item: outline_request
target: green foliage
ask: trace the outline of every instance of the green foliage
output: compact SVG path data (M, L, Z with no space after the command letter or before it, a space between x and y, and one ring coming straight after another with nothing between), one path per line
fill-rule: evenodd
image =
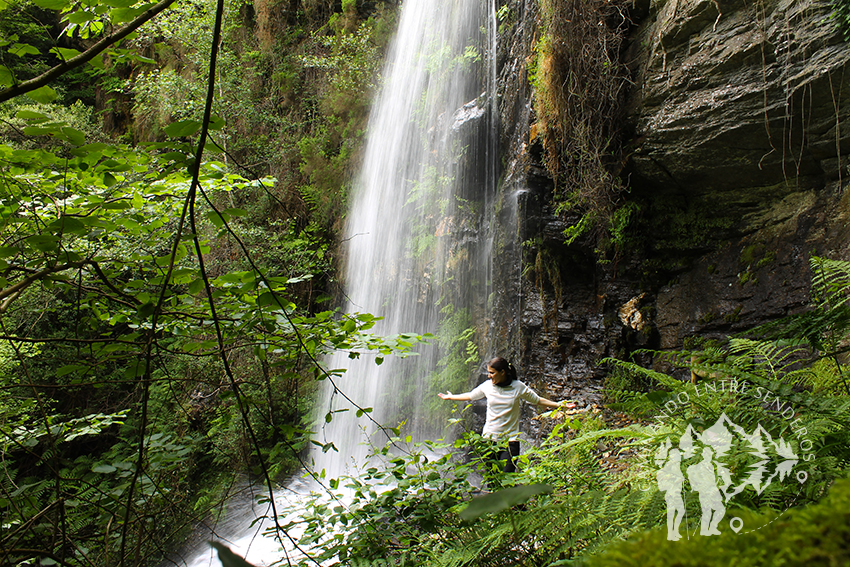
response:
M486 515L500 513L525 503L535 496L551 493L554 489L551 485L541 484L514 486L483 495L474 497L464 509L459 512L460 518L464 521L474 521Z
M850 41L850 1L846 0L832 0L833 10L829 18L834 21L836 28L841 31L844 41Z
M79 103L67 108L51 102L63 93L46 88L4 105L4 145L0 146L0 439L5 453L0 475L0 502L2 563L57 559L62 564L117 565L149 558L218 502L218 491L208 490L192 503L194 485L215 480L217 470L250 468L268 479L292 470L308 436L303 422L315 378L326 374L315 362L329 350L373 351L385 356L412 347L410 338L382 338L370 334L374 316L313 310L312 276L325 277L330 265L328 245L307 224L292 216L266 218L267 211L287 208L270 190L274 179L247 179L230 172L239 131L254 127L266 113L252 102L258 89L244 80L246 66L261 76L269 57L257 51L225 51L220 59L217 113L208 124L223 160L196 162L196 147L188 141L203 129L205 49L212 36L212 12L195 6L174 12L110 55L113 66L166 64L130 74L137 80L121 87L109 82L117 103L131 92L136 96L136 140L155 141L142 147L112 143L94 124L92 109ZM139 6L75 6L66 11L66 35L94 39L108 23L120 23L137 13ZM6 36L8 46L33 59L40 54ZM242 204L259 193L269 199L265 209ZM72 58L76 52L64 48L55 55ZM295 302L302 295L311 298L304 306Z
M227 5L230 41L225 42L219 58L216 112L227 124L216 134L216 143L238 162L255 164L274 173L282 182L275 192L283 198L273 199L261 216L285 208L288 217L294 198L310 213L303 217L324 232L324 239L332 240L331 230L339 226L345 210L350 174L362 140L367 108L392 16L382 5L370 7L371 13L360 13L354 1L344 3L343 11L312 31L290 27L268 38L269 27L261 28L256 36L248 36L242 25L244 5L238 2ZM164 126L173 120L199 119L204 95L205 51L196 47L209 45L213 12L212 3L181 5L142 32L134 42L138 49L155 54L158 65L127 79L120 91L134 94L134 139L139 140L159 140Z
M0 63L3 67L0 73L8 74L11 79L19 81L29 79L47 69L50 56L49 50L54 44L46 26L53 18L49 11L41 9L35 3L19 2L5 2L0 12Z
M576 419L558 427L542 448L522 457L520 473L505 476L491 456L495 448L492 441L468 433L451 445L428 443L412 447L398 439L377 453L382 459L359 476L331 481L335 497L316 496L303 517L304 536L301 545L319 547L318 560L338 564L377 564L383 561L408 565L546 565L574 559L604 543L640 527L655 525L663 515L663 498L649 492L618 490L602 470L591 481L586 467L600 439L604 437L598 421ZM493 489L490 493L476 486L480 474ZM566 431L571 431L571 441L565 442ZM292 523L285 528L291 530L300 527Z
M620 47L626 31L621 18L612 15L623 8L614 3L596 3L579 0L547 0L541 3L541 31L535 50L535 59L529 70L529 79L535 91L535 109L538 122L532 129L532 138L542 146L547 170L555 181L554 205L560 214L581 214L579 222L568 228L565 237L569 243L586 233L599 238L609 231L616 252L623 243L630 206L618 207L621 184L617 177L623 163L619 118L628 75L620 61ZM605 254L607 245L599 245L600 251Z
M400 441L378 452L380 458L361 477L331 481L337 500L315 499L306 518L305 543L319 546L321 560L336 564L368 565L391 564L442 566L608 564L667 565L675 561L685 565L738 563L751 556L753 566L780 556L796 564L810 564L825 538L841 539L843 516L830 517L830 510L845 508L848 486L843 482L850 459L850 401L833 385L842 372L832 357L820 355L846 343L847 327L841 313L850 283L848 265L815 258L812 310L763 329L778 333L773 339L733 337L726 343L691 340L692 352L656 353L656 364L693 374L695 382L626 362L610 360L612 378L607 383L612 408L637 415L632 426L612 427L598 414L581 414L559 420L539 446L528 448L518 461L518 473L500 474L491 457L493 444L469 432L450 446L430 444L411 448ZM759 431L785 443L794 454L794 470L758 487L742 484L728 513L760 529L669 544L663 529L666 513L665 495L655 488L658 450L671 441L711 427L722 415L745 431ZM752 473L748 450L739 439L723 460L735 484ZM693 490L683 495L688 518L682 528L690 533L698 531L700 503ZM831 485L842 488L817 505ZM812 538L813 545L803 544L797 534ZM788 558L799 549L800 562ZM354 498L346 500L345 484ZM800 341L801 328L809 339ZM544 413L541 420L558 416ZM781 542L792 537L794 545ZM690 455L683 462L696 462Z
M447 417L448 408L436 396L437 392L454 391L464 391L480 361L476 339L476 330L472 325L472 319L468 309L456 310L453 305L448 305L441 310L441 320L436 334L442 356L428 377L425 398L425 413L434 423L443 423Z
M313 114L317 121L309 135L296 142L301 156L301 171L310 181L300 188L301 195L310 207L315 225L324 229L336 227L346 210L351 169L365 132L367 104L375 87L374 83L380 61L380 46L376 41L376 22L371 19L353 29L351 24L344 25L332 35L314 34L315 49L319 53L302 56L300 62L305 69L321 72L325 82L317 105L319 113ZM350 22L353 16L350 11L343 17Z
M252 567L252 565L246 561L240 556L231 551L228 547L218 542L213 541L209 543L216 549L220 561L223 567Z
M324 229L338 222L344 203L345 178L361 136L367 100L392 17L380 6L360 7L345 0L341 17L324 28L334 35L305 33L302 20L279 35L268 27L253 36L243 27L256 7L237 2L224 7L224 39L213 74L208 74L211 46L218 33L215 3L179 4L61 80L3 103L0 162L0 441L5 455L0 470L0 563L115 565L146 563L219 502L227 471L248 469L268 480L294 469L309 434L304 423L316 379L339 376L316 362L327 352L341 348L353 357L369 350L383 356L410 351L416 338L409 336L382 338L370 333L375 317L322 310L334 256ZM69 59L153 6L142 2L73 3L62 0L38 0L0 5L0 88L11 87ZM301 198L307 184L318 189L310 211ZM110 96L105 108L93 108L95 89ZM320 161L296 142L310 137ZM101 115L112 131L104 134L97 123ZM47 32L58 24L62 37L57 41ZM215 99L204 100L213 80ZM113 134L135 145L115 144ZM280 183L262 173L280 172Z
M850 554L845 543L848 537L848 506L850 502L850 482L843 478L832 486L828 496L815 505L793 509L781 514L769 509L759 511L749 510L730 511L741 518L745 526L754 525L763 527L757 530L739 533L727 531L718 536L705 537L693 533L684 541L670 542L666 540L666 530L660 529L638 535L625 542L614 544L609 549L585 562L588 567L628 567L633 566L648 567L676 565L684 567L705 567L735 565L746 567L770 564L802 567L812 565L842 565L850 561Z
M4 119L0 128L0 139L19 148L53 147L57 139L70 146L70 133L78 141L81 134L88 142L102 142L107 141L95 119L93 109L78 101L68 106L53 104L21 104L11 101L0 106L0 115ZM44 128L52 124L59 125L69 135L55 134L49 138L28 135L27 132L37 132L36 127Z

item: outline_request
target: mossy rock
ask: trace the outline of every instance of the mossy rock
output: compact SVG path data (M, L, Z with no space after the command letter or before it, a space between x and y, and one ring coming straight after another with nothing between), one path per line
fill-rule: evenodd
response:
M778 565L785 567L841 566L850 564L850 480L844 479L835 483L827 497L817 504L791 509L783 513L775 511L756 512L748 510L729 511L723 523L727 526L721 535L713 536L692 535L677 542L667 541L667 527L639 534L627 541L612 545L599 555L590 558L584 563L589 567L722 567L732 565L739 567ZM734 516L741 518L744 526L760 527L749 531L745 528L738 533L731 531L727 520ZM695 523L689 531L694 532Z

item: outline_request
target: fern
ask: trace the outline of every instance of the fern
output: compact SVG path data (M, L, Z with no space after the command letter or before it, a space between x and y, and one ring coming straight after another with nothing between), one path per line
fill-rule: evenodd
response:
M810 260L810 268L812 272L812 296L816 305L830 309L835 309L847 305L850 300L850 262L846 261L834 260L813 256Z
M435 567L456 567L500 565L559 565L591 553L606 543L638 530L656 526L665 514L665 503L660 493L621 489L617 491L596 490L576 495L557 494L547 503L522 510L512 510L465 528L446 545L421 564Z
M842 366L836 355L847 352L848 348L845 340L850 334L850 262L814 257L809 260L812 274L811 297L810 308L802 312L790 315L752 330L750 334L772 341L805 341L812 349L814 353L822 357L833 357L840 368ZM845 389L845 393L850 393L850 389Z
M737 356L732 361L736 366L762 376L769 376L775 379L779 379L792 370L792 366L808 353L803 345L797 344L790 345L780 344L774 341L757 340L742 338L733 338L729 344L729 354Z

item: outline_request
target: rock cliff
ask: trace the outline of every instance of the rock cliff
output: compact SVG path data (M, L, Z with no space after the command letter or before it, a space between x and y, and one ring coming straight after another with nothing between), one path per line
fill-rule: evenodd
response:
M850 47L830 19L831 2L820 0L766 0L754 3L737 0L677 0L637 2L630 6L631 26L623 59L631 80L624 102L627 160L620 175L627 189L623 196L637 211L629 226L630 244L616 255L599 254L591 240L566 245L563 230L579 220L551 210L552 183L542 163L527 72L537 37L537 1L513 0L503 6L499 56L503 164L502 219L517 218L519 244L503 235L503 242L501 295L521 298L499 303L499 343L522 361L527 380L555 397L578 397L595 403L607 370L598 362L608 356L629 357L639 348L674 349L692 344L696 338L720 338L804 307L808 299L810 255L850 258L850 198L846 193L850 144ZM510 259L522 255L522 274L509 266ZM641 363L658 363L642 355Z

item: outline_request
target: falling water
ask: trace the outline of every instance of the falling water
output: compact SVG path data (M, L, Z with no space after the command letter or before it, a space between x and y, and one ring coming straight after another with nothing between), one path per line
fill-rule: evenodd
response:
M440 337L434 347L421 349L421 356L404 359L388 358L379 366L371 356L352 362L344 352L328 360L329 369L348 368L344 376L326 382L323 397L318 405L321 444L333 443L338 452L314 450L315 471L325 469L331 478L346 472L350 465L363 463L369 448L365 442L378 423L394 427L404 422L403 430L415 438L439 436L440 425L429 422L426 409L441 384L428 384L428 376L440 368L448 336L465 325L480 330L486 326L490 273L490 239L486 236L492 215L491 201L495 181L494 74L495 17L491 0L405 0L385 73L385 82L372 112L362 171L353 196L345 234L347 260L346 281L347 313L362 312L384 317L374 331L382 335L434 333ZM356 420L356 411L346 397L359 407L373 410ZM333 419L326 425L324 417L333 409ZM379 435L371 441L383 445Z
M495 177L495 16L493 0L404 0L399 25L384 72L384 83L371 114L363 166L354 192L346 230L346 313L369 313L383 318L373 331L382 335L433 333L439 337L419 354L405 359L389 357L380 365L367 353L353 361L344 352L325 361L328 369L346 369L345 374L323 382L324 388L317 403L317 440L327 447L331 442L337 450L312 451L313 470L334 479L366 462L367 440L381 445L385 439L374 436L376 422L393 427L404 421L404 434L420 439L440 437L444 425L428 418L427 403L441 404L434 394L450 385L443 372L442 383L429 383L429 378L446 366L447 338L468 330L465 340L482 342L487 334L491 272L491 234ZM255 564L269 564L281 558L266 551L278 545L259 536L268 523L250 523L269 510L257 511L251 499L230 505L229 524L221 526L217 537ZM198 567L218 564L208 545L202 544L188 550L179 562ZM454 379L459 388L468 386L469 370ZM286 491L307 491L292 484ZM288 494L278 493L280 500L292 500ZM357 408L373 408L366 414ZM334 418L326 423L328 411Z

